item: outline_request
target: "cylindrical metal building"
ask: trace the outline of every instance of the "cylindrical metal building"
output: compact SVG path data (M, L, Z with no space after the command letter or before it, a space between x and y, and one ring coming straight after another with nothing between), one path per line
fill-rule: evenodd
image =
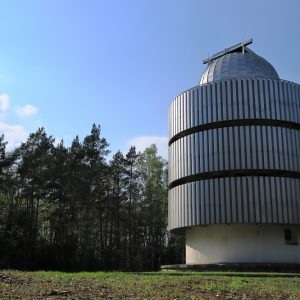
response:
M170 230L184 229L186 236L186 264L193 264L254 262L259 263L300 263L300 247L298 243L300 232L300 89L298 84L280 79L272 65L246 47L252 40L228 48L204 61L208 65L201 78L199 85L184 92L176 97L172 102L169 109L169 196L168 221Z

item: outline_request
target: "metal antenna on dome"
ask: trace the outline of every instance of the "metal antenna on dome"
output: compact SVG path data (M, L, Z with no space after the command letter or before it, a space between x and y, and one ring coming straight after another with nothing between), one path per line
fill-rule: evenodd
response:
M203 64L205 64L212 60L213 60L222 56L233 52L241 48L244 54L244 47L252 43L252 38L250 39L232 46L228 48L225 48L225 50L218 52L204 60L203 59Z

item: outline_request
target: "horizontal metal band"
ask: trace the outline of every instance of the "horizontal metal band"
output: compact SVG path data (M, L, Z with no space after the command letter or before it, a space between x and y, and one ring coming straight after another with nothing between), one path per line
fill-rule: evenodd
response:
M178 95L172 102L169 108L169 139L185 130L196 126L220 121L244 119L269 119L287 121L296 123L300 123L300 85L290 82L280 80L254 79L235 79L215 82L202 86L196 86Z
M300 179L296 178L261 176L242 176L240 177L229 177L204 180L183 184L175 187L168 192L168 226L169 230L180 228L200 225L221 224L300 224Z
M290 178L300 178L300 172L291 171L285 170L263 169L240 169L236 170L227 170L208 172L197 174L192 175L180 178L170 183L168 188L171 189L177 186L184 184L198 181L203 180L221 178L232 177L236 177L259 176L277 177Z
M185 130L177 134L171 138L168 145L170 145L181 138L195 133L200 132L207 130L222 128L226 127L243 126L270 126L286 128L300 130L300 124L298 123L287 121L278 120L270 119L237 119L235 120L229 120L216 122L205 124L199 125Z

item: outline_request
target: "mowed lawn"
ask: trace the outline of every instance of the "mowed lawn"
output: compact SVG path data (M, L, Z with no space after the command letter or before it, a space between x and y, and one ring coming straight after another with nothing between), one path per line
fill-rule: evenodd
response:
M234 299L300 299L300 274L256 273L210 272L176 272L167 271L148 273L102 272L86 272L74 273L52 272L24 272L8 270L2 270L0 274L0 299L118 299Z

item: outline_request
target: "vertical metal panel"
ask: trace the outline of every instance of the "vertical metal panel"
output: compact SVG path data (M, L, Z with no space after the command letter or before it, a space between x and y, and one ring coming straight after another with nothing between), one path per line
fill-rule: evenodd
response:
M253 94L252 80L251 79L247 79L247 90L249 105L249 118L254 119L255 115L255 104Z
M209 194L210 190L209 189L209 180L204 180L204 195L205 195L204 199L204 203L205 219L205 224L209 224L210 217L210 213L209 198L210 200Z
M196 157L195 153L196 149L195 144L195 134L192 134L190 137L191 148L190 155L190 165L191 169L190 174L196 174Z
M250 126L245 126L244 129L245 135L246 153L246 160L245 158L246 168L248 169L252 168L251 159L251 142L250 137L251 133L250 130Z
M182 177L184 173L184 169L185 163L183 156L182 146L183 144L183 140L181 139L180 138L178 147L179 152L177 153L179 153L178 162L178 174L177 178Z
M181 131L185 130L187 126L186 127L187 121L187 113L186 96L186 92L182 94L182 108L183 106L182 113L182 124Z
M177 135L180 131L181 133L181 118L180 114L181 110L181 95L180 95L176 98L178 98L177 103L178 101L177 106L177 114L176 119L177 117L177 124L176 133Z
M235 169L235 148L234 133L234 129L233 127L229 127L228 129L229 143L229 151L230 169Z
M217 121L219 121L223 120L223 106L221 94L221 84L222 83L218 82L216 84L216 91L217 89L216 95L217 99L216 103L217 109Z
M247 176L247 187L248 197L249 217L249 221L250 223L254 223L255 222L254 205L254 200L253 181L253 177Z
M220 170L219 162L220 158L219 147L219 140L218 136L219 134L219 130L217 129L213 129L213 138L214 152L213 156L214 164L214 170L216 170L216 171Z
M225 195L226 199L225 203L226 211L226 223L231 223L232 216L231 207L232 206L231 201L231 194L230 177L229 179L228 177L224 179L225 191Z
M254 103L254 118L261 118L261 114L262 108L261 110L261 105L259 97L260 85L259 86L260 80L251 80L251 83L253 83L253 87L254 93L253 91ZM252 116L251 117L252 119Z
M279 223L283 223L283 209L282 200L281 189L280 178L278 177L276 177L275 180L276 195L278 210L278 217Z
M294 103L295 115L295 122L297 122L298 124L299 120L299 105L297 97L297 87L294 83L292 86L293 86L293 99Z
M208 130L208 142L207 147L208 145L207 149L208 155L208 171L213 171L213 145L212 130Z
M286 120L291 120L291 115L290 117L291 112L290 111L290 107L289 103L290 101L288 97L287 84L283 83L283 87L284 101L286 113Z
M259 168L257 153L257 147L258 149L257 140L256 127L254 126L250 126L250 128L251 136L250 134L251 156L252 168L257 169Z
M199 124L199 87L197 87L194 91L193 98L194 96L194 105L193 109L195 110L193 110L194 116L194 126L200 125Z
M294 90L295 94L294 97L295 95L296 109L297 107L296 112L296 122L299 123L300 123L300 86L298 85L294 85L295 89Z
M275 161L275 167L276 169L280 169L284 166L283 165L281 161L281 152L280 154L281 148L281 144L279 139L279 135L278 133L279 131L277 127L273 127L273 138L274 144L273 144L275 151L274 149Z
M232 80L232 101L233 115L233 119L238 119L238 106L237 89L237 82L236 80Z
M171 156L172 156L171 146L170 148L169 146L168 151L169 162L168 171L168 184L170 184L172 177L171 177L173 173L172 171L173 169Z
M264 86L263 92L265 104L266 114L266 118L269 119L271 118L271 110L270 103L269 86L269 80L264 80L263 83L264 83L263 88Z
M285 183L286 194L287 202L287 208L288 220L286 221L292 221L293 223L293 213L292 208L293 210L293 205L291 193L290 180L292 179L288 178L286 178L284 179Z
M195 194L196 210L196 224L200 224L200 197L199 186L199 182L195 182L194 184L195 188Z
M203 145L204 159L203 164L204 162L204 172L208 172L208 159L209 161L208 152L208 146L209 148L208 139L208 131L204 131L203 134L204 138Z
M194 127L195 125L195 112L194 114L195 108L194 89L191 89L189 92L189 103L188 105L189 109L190 121L189 128Z
M298 179L293 179L293 191L295 207L296 220L296 224L299 224L300 218L300 210L299 212L300 206L300 190L299 192L300 187L300 183Z
M181 94L180 97L180 108L179 106L180 112L179 110L180 118L180 123L179 132L183 131L184 129L184 123L185 119L184 121L185 116L184 114L185 110L184 95L185 94Z
M259 177L259 190L260 198L259 196L260 208L260 222L265 223L267 222L266 213L267 213L266 204L266 200L265 181L265 177Z
M262 145L261 128L261 126L256 126L253 128L255 133L256 147L255 151L257 155L256 157L257 159L257 165L258 169L262 169L264 168L263 163L263 158L262 151L263 153Z
M223 134L224 140L223 138L224 144L223 142L224 148L224 160L225 170L228 170L230 168L229 157L229 148L228 131L230 129L226 128L223 128Z
M221 222L221 218L220 216L222 212L221 213L220 206L220 178L219 178L215 180L215 222L216 224L220 224Z
M202 88L203 96L203 103L202 107L203 115L202 113L203 119L203 124L207 123L207 108L208 110L207 105L208 107L207 98L207 86L205 86Z
M270 155L268 147L268 138L267 133L268 127L264 126L261 126L262 142L262 148L263 154L262 152L263 158L263 164L265 169L269 169L270 167L270 165L269 160L271 155Z
M183 150L184 144L184 138L183 138L179 140L179 143L180 147L179 145L180 150L179 154L180 154L179 158L179 162L180 168L178 174L179 179L180 177L184 177L185 175L185 171L186 161L185 163L186 158L183 154L184 152L184 148Z
M223 118L221 119L226 120L228 119L227 111L228 109L227 102L227 95L226 91L227 87L227 83L223 81L222 83L221 81L221 86L222 92L221 90L222 96L222 106Z
M276 128L277 136L278 149L279 155L279 168L283 170L285 169L284 159L283 152L283 145L282 141L281 128L278 127Z
M238 178L231 177L230 180L231 198L231 222L229 223L237 223L237 202L236 185L236 179Z
M199 136L199 132L195 133L195 143L194 141L195 145L195 174L198 174L200 171L200 167L199 169L200 163L200 155Z
M204 172L204 162L205 164L204 157L204 134L205 133L201 132L199 134L199 153L200 151L199 155L200 159L199 164L199 171L200 173Z
M294 178L290 180L291 184L291 190L293 205L294 222L296 225L299 221L299 205L298 207L297 185L299 185L298 179L294 179Z
M175 103L175 111L173 119L174 121L174 135L178 133L178 126L179 122L178 115L178 97L176 97L174 101Z
M212 112L211 122L216 122L217 120L217 98L216 85L214 82L211 86L212 90L211 96Z
M209 222L210 224L215 223L215 195L214 193L215 189L214 184L215 180L211 179L213 180L208 180L209 190L209 199L208 197L209 205L209 209L210 215Z
M243 81L244 85L243 93L244 99L244 105L245 117L246 119L253 118L254 118L254 114L253 99L252 93L251 91L251 96L250 98L249 89L249 79L247 79ZM252 110L252 115L251 113Z
M228 114L227 116L228 120L232 120L233 118L233 105L232 88L232 81L227 81L227 96Z
M270 118L272 119L276 119L275 108L276 105L275 101L274 92L274 80L268 80L268 84L269 98L270 112Z
M186 216L187 214L186 226L191 226L193 224L192 221L192 205L191 188L191 183L189 183L185 185L186 187L186 191L187 199L186 199L187 201L185 209L186 209L187 213Z
M288 137L288 133L290 130L291 129L283 128L282 129L282 134L284 138L283 140L284 144L284 149L285 149L284 153L286 160L286 168L287 170L291 170L290 159L291 161L290 157L291 155L289 146L290 146Z
M259 177L253 177L254 197L254 204L255 210L254 208L255 221L256 223L260 223L260 198L259 181Z
M284 82L284 94L286 106L287 116L288 121L292 121L293 122L295 121L294 114L293 100L292 95L291 88L291 84L287 82Z
M299 167L299 156L297 146L297 142L298 134L297 136L298 131L296 130L292 130L292 137L291 137L293 145L292 148L293 146L294 162L294 170L300 170Z
M185 95L184 100L186 106L185 113L185 123L184 130L186 130L186 129L191 127L190 122L190 92L188 91L183 95Z
M278 83L278 88L279 104L278 102L279 114L280 114L278 119L283 120L285 120L285 116L284 103L283 94L282 83L280 80Z
M202 180L200 183L200 206L201 220L200 224L205 224L205 214L206 216L205 207L205 190L204 185L205 181Z
M241 202L243 214L243 221L244 223L248 223L250 222L249 215L249 198L248 200L249 195L247 187L248 183L247 184L248 178L249 177L242 177L241 180L242 196L241 194L242 200L242 204Z
M183 155L185 158L186 165L185 169L185 173L184 176L188 176L190 172L189 165L189 160L190 146L189 141L190 135L186 136L183 140L184 144L183 145Z
M201 87L199 90L199 95L200 99L199 104L199 124L203 124L204 122L204 96L203 98L204 92L204 87Z
M286 196L285 181L284 183L285 179L286 178L280 178L281 196L282 205L283 213L283 222L286 223L287 221L288 214L287 209L287 200Z
M246 137L245 130L246 130L245 126L241 126L239 129L239 134L240 150L240 168L243 169L247 168L246 162L247 156L247 152Z
M179 131L180 133L181 118L180 114L181 108L181 97L180 94L177 98L177 103L176 122L177 123L176 130L176 135Z
M191 225L193 225L197 224L197 212L196 195L196 186L195 182L194 182L190 184L190 188L192 192L192 220Z
M170 139L171 129L171 111L170 113L171 109L172 106L170 105L168 109L168 139Z
M268 159L268 168L273 169L275 168L275 155L273 145L273 132L272 127L268 126L267 129L267 141L268 139L267 146L267 151Z
M236 222L239 223L243 223L243 207L242 202L243 204L242 184L242 178L240 177L236 177L238 178L234 178L236 185L236 203L237 207L236 212L237 216L236 217Z
M233 127L234 142L235 152L234 150L234 154L235 166L233 166L237 169L241 169L241 159L240 154L241 144L239 130L240 132L240 127Z
M270 177L270 201L272 209L272 211L270 212L272 216L272 221L276 223L279 222L278 215L278 210L277 199L276 192L275 179L274 177Z
M258 82L258 100L259 104L260 116L262 118L266 118L266 108L265 104L264 89L264 79L259 79Z
M211 84L207 86L206 102L207 108L207 117L206 121L207 123L211 123L212 121L212 101L211 97L212 91L212 84Z
M238 119L245 119L244 108L243 90L243 81L242 79L238 79L237 82L237 91L238 109Z
M296 147L297 163L298 161L297 165L298 171L300 168L300 132L298 131L295 132L296 136L296 140L295 141Z
M293 167L292 170L295 171L299 170L298 168L298 164L296 150L296 140L295 142L296 136L296 130L291 130L290 132L291 136L290 134L292 156L293 157L292 162Z
M226 224L226 204L225 191L224 178L220 178L219 184L220 190L220 222L224 224L225 222Z
M287 147L289 166L289 170L293 170L293 164L294 166L293 161L292 144L292 137L291 135L292 129L285 129L285 134L287 143Z
M278 81L276 80L277 81L273 81L273 85L274 101L274 116L273 118L278 120L279 118L280 120L280 102L278 88Z

